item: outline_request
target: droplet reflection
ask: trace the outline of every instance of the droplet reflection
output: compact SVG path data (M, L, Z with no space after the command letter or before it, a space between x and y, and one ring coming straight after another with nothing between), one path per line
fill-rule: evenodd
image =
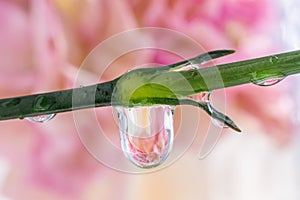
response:
M163 163L163 162L168 156L172 148L173 141L174 137L173 118L173 112L171 107L167 106L145 106L141 107L126 108L122 107L116 107L119 119L121 147L126 157L134 164L139 167L144 168L149 168L154 167Z
M228 127L225 123L218 120L212 117L211 116L211 121L213 124L214 125L220 128L228 128Z
M24 118L31 122L43 123L48 121L54 118L56 114L50 114L46 115L42 115L31 117Z
M271 86L276 84L283 80L285 78L283 75L282 77L278 77L264 80L251 81L256 85L261 86Z
M216 113L216 109L214 109L213 105L212 107L211 96L212 92L203 92L199 94L202 94L202 101L207 103L209 109L212 114L211 114L212 116L215 111ZM211 120L212 124L216 126L216 127L223 128L228 128L228 126L223 122L213 117L211 117Z

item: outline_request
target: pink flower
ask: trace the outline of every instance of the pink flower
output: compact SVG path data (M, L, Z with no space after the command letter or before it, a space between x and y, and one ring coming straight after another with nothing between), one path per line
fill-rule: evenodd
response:
M61 69L66 65L63 58L66 48L61 28L58 20L50 5L45 1L32 1L25 7L20 7L8 2L0 2L1 17L0 22L2 29L0 33L1 46L0 53L1 84L1 93L2 97L9 96L26 94L43 90L52 90L62 88L63 85L61 73ZM14 77L13 81L10 77Z
M206 0L198 1L194 0L130 1L65 1L29 0L27 1L0 1L0 94L2 98L73 87L80 65L93 48L113 35L134 28L152 26L176 30L192 38L203 46L203 51L228 48L237 50L237 55L222 59L228 61L252 57L273 52L278 46L272 43L277 14L272 0L255 1L251 0ZM77 137L77 133L71 113L59 115L46 124L33 124L23 121L15 121L1 122L1 131L0 152L10 163L11 169L5 190L9 197L16 199L65 199L84 198L84 193L97 193L97 186L89 187L95 182L108 189L107 196L122 198L127 194L126 187L117 194L114 187L105 187L108 178L111 185L123 186L120 182L124 177L114 175L116 181L109 178L113 171L106 170L87 152ZM228 90L230 105L228 110L237 110L237 116L243 120L250 116L261 126L263 131L279 141L286 141L290 138L291 126L287 110L292 109L281 105L286 101L284 88L275 88L267 91L252 87L245 86ZM104 52L94 52L86 66L81 66L87 77L95 75L102 81L110 80L133 68L138 67L146 62L168 64L174 62L174 57L160 51L141 51L130 53L116 60L107 68L101 65L121 48L118 44L107 47ZM141 35L134 35L123 43L128 46L147 40L152 44L166 44L179 52L186 52L185 56L194 56L197 52L188 49L182 41L177 41L171 37L159 35L151 38ZM113 143L119 145L116 131L110 109L102 109L97 115ZM88 134L97 126L86 119L85 126ZM267 99L268 106L262 105L260 99ZM105 179L101 179L105 172Z
M50 1L31 0L26 4L20 4L3 1L0 2L0 25L2 28L0 32L0 40L1 44L0 53L0 90L1 98L54 90L61 89L72 86L73 76L70 80L65 71L74 71L73 66L66 62L67 44L64 36L64 32L58 15ZM40 190L49 190L53 194L65 196L72 196L80 193L84 188L91 176L102 169L99 165L87 152L84 147L78 140L76 131L70 117L72 113L63 116L53 120L53 123L49 122L49 126L43 124L41 126L24 121L14 121L1 123L1 135L3 135L1 142L1 153L7 157L11 164L11 171L17 177L11 180L14 184L7 186L6 189L8 196L19 199L23 199ZM15 189L17 185L20 188L16 194ZM48 134L50 129L52 133L58 134Z

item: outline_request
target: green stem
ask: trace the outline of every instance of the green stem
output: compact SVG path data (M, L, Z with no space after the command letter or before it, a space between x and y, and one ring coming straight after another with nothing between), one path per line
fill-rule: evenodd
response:
M81 109L114 105L129 106L120 99L124 96L132 94L123 94L121 86L126 87L135 83L135 79L131 80L122 77L134 77L134 75L144 78L142 83L150 87L145 87L139 92L135 93L128 103L130 106L141 105L166 104L175 105L181 104L178 100L182 97L200 92L223 88L275 78L280 78L295 74L300 72L300 51L296 51L249 60L248 60L199 69L192 69L184 71L171 71L176 64L172 64L169 71L164 67L160 67L153 69L142 69L130 71L119 78L112 81L75 89L65 90L47 93L18 97L3 99L0 100L0 120L14 119L47 114L63 112ZM166 87L172 88L171 93L163 88L154 86L152 83L158 83ZM187 81L192 89L183 88ZM114 97L117 93L122 97ZM117 87L118 93L113 92ZM140 76L141 72L146 76ZM178 79L178 75L183 78ZM156 75L153 75L154 70Z
M220 65L214 67L206 68L202 69L200 73L203 77L202 80L210 80L210 82L215 83L210 85L210 88L203 88L200 86L201 84L206 85L201 82L201 78L197 80L189 78L190 75L186 72L182 72L187 79L193 80L193 84L199 84L199 90L205 90L210 89L210 90L223 88L235 86L248 83L255 83L266 80L277 78L284 78L290 75L296 74L300 72L300 51L291 52L270 56L249 60L231 63ZM222 82L218 81L218 77L215 76L214 72L219 72L222 78Z
M96 107L111 106L111 94L115 86L117 79L109 82L102 83L85 87L46 93L17 97L4 99L0 99L0 120L16 119L17 118L22 119L28 117L49 114L69 111L87 108Z

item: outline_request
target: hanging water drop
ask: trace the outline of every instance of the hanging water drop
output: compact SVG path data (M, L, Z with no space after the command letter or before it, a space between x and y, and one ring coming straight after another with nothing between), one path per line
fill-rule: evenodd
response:
M35 122L42 123L46 122L54 118L56 114L49 114L47 115L42 115L31 117L27 117L26 119L31 122Z
M286 76L281 76L277 77L268 79L256 80L251 81L256 85L261 86L271 86L276 84L282 81L285 77Z
M209 92L202 92L198 94L197 95L198 101L207 103L208 108L210 112L211 113L217 112L216 111L213 107L211 103L211 94L213 93ZM214 118L215 117L211 117L211 120L214 125L221 128L228 128L228 126L224 123L219 120ZM213 116L213 114L210 115Z
M220 112L217 111L212 105L211 98L211 94L213 93L209 92L206 92L206 95L205 93L201 96L203 96L203 101L207 103L208 108L211 114L210 113L211 119L212 124L216 126L216 127L223 128L228 128L229 126L225 124L225 122L226 120L222 118L222 120L219 119L215 116L220 116ZM227 116L223 115L224 118Z
M256 72L252 73L252 77L251 82L256 85L261 86L271 86L276 84L282 81L286 76L285 74L281 73L274 73L266 71L259 71L261 72ZM274 56L270 58L270 62L274 63L278 62L278 57Z
M218 120L212 117L211 116L211 121L213 124L214 125L220 128L228 128L228 127L225 123Z
M211 116L211 120L212 124L216 126L216 127L223 128L228 128L228 126L223 122L226 120L221 121L218 119L212 116L215 116L216 112L217 112L215 108L212 106L211 102L208 102L208 107L211 113L212 113Z
M134 164L139 167L144 168L149 168L157 166L163 163L163 162L168 156L172 148L173 141L174 137L173 118L173 111L171 107L167 106L150 106L148 107L144 106L142 107L135 107L131 108L117 107L115 108L118 114L119 122L121 146L123 152L128 159Z

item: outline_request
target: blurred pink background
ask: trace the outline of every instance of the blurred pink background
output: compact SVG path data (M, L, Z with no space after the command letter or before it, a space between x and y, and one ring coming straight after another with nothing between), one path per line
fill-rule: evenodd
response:
M206 123L201 122L196 141L182 157L170 166L156 172L136 175L116 171L100 163L90 155L80 141L75 126L72 113L59 114L52 120L43 124L34 124L24 120L0 121L0 199L55 199L59 200L74 199L94 200L99 199L204 199L209 200L232 199L299 199L299 154L297 128L297 96L295 92L298 75L284 80L275 86L263 88L253 85L247 85L226 89L226 111L243 131L242 135L232 134L232 130L224 130L221 138L214 150L205 159L199 160L199 145L203 139L209 119L203 112L198 111ZM295 36L290 42L289 35L293 33L288 12L300 5L268 0L188 0L184 1L174 0L151 1L127 0L123 1L109 0L7 0L0 3L0 98L10 97L69 88L73 87L79 67L91 50L98 44L114 35L134 28L153 27L168 28L185 34L202 45L205 51L220 49L236 49L236 54L216 61L222 63L267 55L297 48L291 44L299 42ZM119 58L102 74L101 81L108 81L143 63L155 63L166 64L178 61L160 51L142 52ZM97 113L99 122L114 144L118 146L118 130L110 108L98 108ZM167 42L180 52L185 45L170 38L162 41L158 38L150 38L150 42ZM83 69L87 77L93 77L98 70L92 67ZM128 45L145 41L144 37L132 37ZM87 119L86 123L88 133L96 126ZM117 51L119 47L117 45L108 47L107 54ZM94 65L101 65L101 59L90 60ZM177 127L181 120L176 119Z

